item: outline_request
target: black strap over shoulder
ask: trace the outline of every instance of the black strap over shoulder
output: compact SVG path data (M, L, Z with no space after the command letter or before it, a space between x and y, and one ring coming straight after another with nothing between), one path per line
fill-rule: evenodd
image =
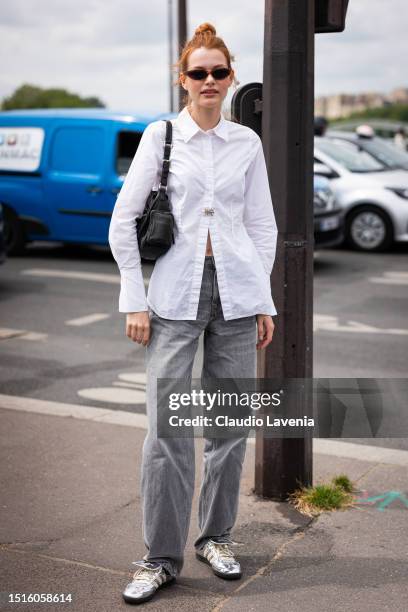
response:
M166 132L162 173L160 183L158 190L152 189L147 199L143 213L136 221L137 240L141 257L155 262L160 256L164 255L175 242L174 237L174 231L175 223L167 193L167 181L170 163L170 155L172 144L172 124L170 120L164 120L166 123Z
M163 161L161 179L159 189L163 190L167 190L167 183L170 164L170 155L172 144L172 124L170 120L163 120L166 121L166 133L165 140Z

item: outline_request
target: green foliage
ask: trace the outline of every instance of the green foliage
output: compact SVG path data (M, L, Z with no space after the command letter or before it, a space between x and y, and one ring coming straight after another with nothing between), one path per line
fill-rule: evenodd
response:
M352 493L353 489L353 485L351 481L347 475L345 474L341 474L331 480L333 481L332 482L335 487L338 487L342 489L346 492L348 493Z
M301 487L289 495L289 501L300 513L310 516L316 516L322 512L348 508L354 505L354 501L352 493L353 489L353 485L347 474L340 474L332 479L331 484L320 484L308 487Z
M63 89L54 88L46 89L29 84L24 84L18 88L7 98L3 99L1 107L2 110L28 109L43 108L75 108L94 107L104 108L105 106L97 97L82 98L78 95Z
M363 111L351 113L345 117L338 117L338 119L330 119L330 123L336 122L337 123L343 121L348 121L356 119L366 120L373 119L381 119L399 122L408 122L408 105L404 104L390 104L383 107L373 108L367 109Z
M326 510L337 509L342 507L345 496L344 492L341 488L323 484L322 485L318 485L305 492L304 501L305 503L318 509Z

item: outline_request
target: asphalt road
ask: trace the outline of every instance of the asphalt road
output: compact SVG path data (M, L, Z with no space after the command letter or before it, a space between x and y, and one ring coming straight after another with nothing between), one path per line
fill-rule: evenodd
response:
M108 249L49 244L44 246L38 243L30 246L25 256L9 258L0 268L1 323L0 328L1 359L0 364L0 393L67 403L144 413L144 348L125 337L125 316L117 312L119 288L119 273ZM405 378L407 373L408 343L407 308L408 286L407 247L401 246L386 254L363 254L343 249L321 250L315 254L314 315L314 377ZM367 443L408 449L408 439L381 440ZM200 376L201 345L196 357L193 376ZM146 284L152 268L147 265L144 269ZM279 316L274 323L279 326Z

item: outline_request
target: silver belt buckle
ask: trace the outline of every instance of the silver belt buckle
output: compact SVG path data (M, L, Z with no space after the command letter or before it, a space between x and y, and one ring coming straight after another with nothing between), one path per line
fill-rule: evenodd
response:
M204 207L204 211L205 215L213 215L214 213L214 209L212 208L207 208L209 207L205 208Z

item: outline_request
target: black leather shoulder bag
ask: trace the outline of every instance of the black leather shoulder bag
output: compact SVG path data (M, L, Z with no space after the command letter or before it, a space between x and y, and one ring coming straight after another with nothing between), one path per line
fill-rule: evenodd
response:
M162 171L160 184L157 191L153 189L147 198L143 214L136 221L136 227L139 250L141 258L154 261L169 250L174 241L174 219L167 193L167 184L170 162L170 154L172 143L172 122L166 119L166 133Z

